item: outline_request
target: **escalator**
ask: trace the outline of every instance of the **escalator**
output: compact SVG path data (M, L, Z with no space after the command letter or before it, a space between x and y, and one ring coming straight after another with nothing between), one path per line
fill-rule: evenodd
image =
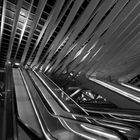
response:
M17 118L18 126L18 131L20 135L18 139L22 140L26 139L53 140L92 140L97 139L102 140L106 139L107 140L124 140L131 139L139 137L139 128L126 122L116 120L110 117L105 116L101 113L95 113L92 117L87 111L82 108L54 83L48 78L41 74L31 70L19 69L13 69L13 74L15 86L16 100L18 116ZM129 133L132 129L134 133ZM136 135L133 134L136 133Z
M39 94L41 94L42 93L38 93L37 89L33 84L28 74L25 70L15 70L19 72L18 73L20 73L21 77L26 84L27 84L26 89L28 85L28 92L30 95L30 101L31 99L34 103L34 106L36 109L37 114L38 118L35 123L37 123L41 126L41 131L42 131L44 137L41 139L50 140L66 140L77 139L84 140L86 139L78 135L76 135L71 132L70 132L64 127L65 123L65 119L62 119L61 117L54 115L54 113L52 109L49 106L45 100L44 104ZM32 129L39 132L40 130L39 128L38 130L36 126L35 128L30 121L30 125L32 126ZM22 112L21 118L24 118L22 115L24 114ZM25 113L24 107L23 110L20 112L24 111ZM27 118L26 119L26 115L25 118L25 122ZM39 86L43 88L41 85ZM34 114L35 116L37 115L35 114ZM29 119L28 122L30 119L29 117ZM24 123L24 120L22 120L23 121ZM15 74L17 75L19 74ZM51 101L53 101L52 99Z
M59 97L60 100L66 105L70 107L69 109L73 114L78 121L82 122L82 121L87 123L87 121L91 123L90 119L93 120L95 120L94 118L90 118L89 116L87 112L86 112L79 106L77 106L79 105L75 103L77 102L75 102L65 93L52 81L40 73L36 73L35 71L36 74L40 79L41 80L43 81L44 79L45 83L46 86L51 88L54 93L55 91L56 96ZM100 126L97 122L93 121L92 125L94 126L96 124L98 126ZM71 109L71 105L73 104L73 106ZM104 128L106 127L105 125ZM32 71L31 73L33 73ZM63 115L65 115L64 113ZM88 117L89 119L87 119ZM68 99L70 100L67 100Z
M23 79L21 74L18 69L13 69L13 73L15 86L16 95L17 103L18 114L21 120L24 122L33 129L39 134L42 135L41 129L37 120L37 118L35 112L35 111L31 102L31 101L28 91L29 93L28 88L24 80Z
M23 125L27 126L30 130L32 130L35 134L36 135L41 138L42 136L43 138L43 134L39 123L38 120L35 108L33 103L30 97L30 93L28 89L28 87L26 83L22 74L19 69L13 69L13 76L15 88L16 103L17 107L17 118L19 122L20 120L20 126L21 124L23 128ZM26 138L27 140L32 138L27 135L26 134L18 124L19 138L20 139Z
M73 139L81 139L79 140L86 139L108 139L112 140L112 137L114 140L117 139L121 139L123 140L125 136L120 133L116 129L115 131L110 129L107 127L102 127L98 124L95 122L91 124L91 121L87 119L88 115L81 107L76 104L73 100L69 99L68 102L69 103L65 102L65 99L69 97L56 85L51 81L49 80L44 82L42 78L36 73L30 70L26 71L23 70L23 73L29 74L32 81L37 89L40 96L44 102L48 110L51 115L51 119L52 119L52 116L56 118L57 118L57 125L54 125L58 128L57 130L62 137L58 137L53 131L50 131L52 135L61 140L64 136L61 132L66 132L70 135L65 136L65 138L66 140ZM50 130L52 130L52 124L51 120L48 120L49 122L50 123L46 123ZM76 111L75 109L70 107L69 104L70 103L74 103L76 108ZM73 138L68 137L71 135ZM74 114L77 113L78 108L78 114ZM93 129L90 131L91 127ZM51 123L50 126L48 124ZM62 94L59 93L61 92ZM93 131L94 129L94 132L92 132Z
M96 122L99 125L106 127L106 126L112 129L114 128L122 133L130 139L138 139L140 137L139 132L140 134L140 129L137 123L139 120L139 112L136 113L136 111L132 112L133 111L122 109L124 110L116 109L103 108L99 110L94 108L93 111L89 111L91 110L84 109L84 111L88 114L87 117L90 120L94 123ZM65 99L62 99L62 93L60 92L64 92L52 81L47 76L40 72L34 72L43 79L46 83L47 84L54 90L52 91L58 91L57 94L59 94L59 98L63 100ZM73 108L76 108L77 110L77 105L76 107L75 102L73 102L73 105L71 102L67 102L67 100L63 101L66 102ZM120 117L120 119L113 117L114 115L119 116L124 116L124 118L128 118L128 120L122 119ZM82 114L76 110L75 114ZM64 96L69 96L67 95L63 96L63 98L68 99ZM131 121L127 121L129 120L130 117L131 119ZM83 117L81 116L80 116L81 118ZM126 130L128 131L123 131ZM135 117L135 121L134 119ZM86 104L85 105L86 107Z

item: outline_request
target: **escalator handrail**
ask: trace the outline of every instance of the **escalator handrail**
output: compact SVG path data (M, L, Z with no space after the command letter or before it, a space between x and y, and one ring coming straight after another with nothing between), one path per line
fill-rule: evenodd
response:
M119 116L123 115L121 116L131 117L135 117L140 119L140 113L135 111L129 110L125 110L125 112L123 108L123 111L121 110L122 111L118 110L116 112L112 109L108 109L108 113L107 110L103 111L91 110L93 111L89 110L83 108L79 105L67 94L63 91L63 93L67 95L67 97L68 95L70 99L83 110L87 112L96 113L102 114L106 114L111 115L109 114L114 115L121 115ZM55 84L55 85L56 86L62 91L63 90L50 79L51 78L46 77L47 76L43 73L40 74L42 74L48 79L54 84ZM126 111L129 113L128 115L126 112ZM35 74L36 74L36 73L34 70Z
M69 112L65 112L67 113L78 117L90 119L94 120L96 126L99 126L110 129L110 128L104 125L105 126L101 125L101 123L99 124L98 120L95 120L95 118L87 116L88 115L84 115L74 114ZM66 116L63 116L62 114L62 116L54 114L53 112L53 114L49 112L50 115L58 119L62 119L60 118L64 119L73 120L75 120ZM75 121L82 123L87 123L87 120L86 122L82 121L84 122L77 120ZM117 131L119 134L120 136L121 134ZM116 130L115 128L114 131L116 131ZM32 79L32 81L33 81L33 80ZM96 117L96 119L97 119L97 118Z
M42 76L44 76L51 82L61 91L74 103L77 107L81 109L84 113L88 115L88 114L85 110L84 108L83 108L78 104L67 94L65 93L67 92L65 92L57 85L49 78L47 77L46 76L44 73L40 73L44 75ZM38 78L39 76L37 74L37 72L35 70L34 72L37 76ZM40 78L38 79L42 80ZM42 77L41 76L41 78L42 78ZM46 86L45 85L45 87L46 87Z
M92 119L97 119L98 121L98 118L92 117L85 115L81 115L69 112L67 113L78 117ZM93 113L97 113L101 114L101 112L95 112ZM106 114L106 112L102 112L102 114ZM119 115L117 113L113 113L111 114L116 114ZM128 114L123 114L125 116ZM67 117L65 116L60 116L62 117ZM56 116L58 117L59 117L59 115ZM129 118L131 116L130 114ZM108 115L110 114L109 112ZM55 117L56 115L53 116ZM86 111L87 111L87 110L86 109Z
M108 132L110 131L113 130L111 131L115 134L113 135L117 135L119 137L124 138L124 134L123 136L118 130L114 129L109 129L111 128L101 125L100 125L96 123L95 125L94 123L94 126L98 126L99 127L104 129L102 130L106 133L110 133ZM77 120L73 119L66 116L63 116L57 115L53 113L53 114L48 111L49 114L53 117L58 119L59 120L63 119L64 120L76 121L78 123L82 125L83 124L87 123L87 121L82 121L84 122ZM71 112L70 115L73 115ZM36 88L38 88L37 85ZM47 108L47 107L45 104L46 108ZM85 117L87 117L86 114ZM66 113L68 113L67 111Z
M32 101L34 105L33 105L36 111L34 111L38 114L36 114L38 119L39 116L39 123L41 127L43 134L43 138L41 139L47 138L48 140L50 136L51 138L51 139L55 140L55 139L51 134L48 129L46 133L44 129L45 128L43 123L41 123L41 118L42 118L38 112L38 109L36 105L35 106L35 102L33 98L29 95L31 100L32 100ZM27 90L27 92L29 92L28 94L30 94L30 93L29 89L28 88L28 84L26 83L25 76L21 70L19 69L21 76Z

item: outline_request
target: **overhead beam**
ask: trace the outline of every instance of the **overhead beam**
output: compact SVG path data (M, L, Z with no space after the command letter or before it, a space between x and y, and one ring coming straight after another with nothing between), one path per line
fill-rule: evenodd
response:
M67 11L69 7L72 2L72 1L73 0L69 1L68 2L65 7L65 8L57 20L49 36L48 40L49 40L56 29L61 20L65 14L66 10ZM49 47L45 54L42 58L38 63L37 66L38 68L42 66L41 65L43 61L46 57L48 54L50 50ZM46 43L47 43L47 42L46 41ZM42 69L42 71L43 71L43 70Z
M84 12L81 16L79 20L77 21L76 26L75 24L72 32L67 43L66 42L65 48L68 48L66 49L70 48L69 45L70 47L77 36L87 23L96 7L99 2L98 0L94 1L90 1ZM46 60L43 66L43 70L46 68L49 62L49 61ZM53 54L51 56L51 53L48 57L48 60L50 60L50 58L51 58ZM63 42L61 40L61 43L59 45Z
M132 41L133 37L135 37L135 35L137 35L140 31L140 26L138 25L140 18L140 17L139 15L137 19L136 17L136 20L119 36L119 35L118 33L119 38L112 44L112 42L110 46L108 43L104 46L107 47L105 46L109 46L111 47L107 50L106 51L103 56L99 63L101 64L99 65L100 64L95 64L92 68L93 71L97 71L95 70L100 67L104 67L108 65L107 64L112 60L110 59L114 59L112 58L121 51L121 47L123 48L128 42ZM114 47L113 48L113 49L110 48ZM110 41L111 43L111 40Z
M31 58L35 51L36 47L37 47L40 40L45 32L46 29L49 23L48 20L46 20L45 25L44 25L42 30L36 42L35 46L32 51L30 55L27 63L29 64L27 65L31 65L31 67L36 64L33 64L36 62L32 62L32 65L31 62L29 62ZM53 25L53 29L52 27L51 32L49 35L48 39L47 39L48 41L51 37L53 33L57 27L59 23L61 20L61 19L63 16L65 12L69 6L71 2L70 0L69 2L65 7L64 11L63 12L59 17L54 24L55 25L52 24L50 25ZM37 67L39 67L46 55L44 56L43 56L42 60L38 62L37 66L38 65ZM60 5L60 8L57 8L58 11L55 13L59 13L61 8L63 7ZM43 49L39 48L39 50L41 53ZM65 2L61 2L62 6L64 3ZM57 17L57 14L55 14L53 15ZM53 19L55 19L54 17ZM46 53L47 55L47 52Z
M82 44L83 46L83 42L84 44L95 29L98 24L102 18L105 14L110 8L114 3L114 0L110 1L111 0L108 0L104 1L104 2L99 9L98 13L97 14L93 19L89 26L80 39L77 43L76 47L75 45L75 49L74 53L77 52L80 48ZM63 56L65 56L69 48L68 44L67 46L66 44L64 47L58 55L57 59L54 65L53 64L53 68L52 71L56 69L56 68L59 64L63 58ZM68 59L72 59L71 55L73 54L72 52L70 56Z
M121 44L123 40L121 39L123 38L125 39L128 35L130 31L131 30L136 26L138 25L139 18L140 18L139 14L140 8L140 4L137 2L138 5L135 7L133 9L130 14L124 21L117 29L108 40L108 41L104 42L106 43L98 54L99 55L95 55L95 58L94 56L91 62L90 61L90 66L89 66L87 67L85 71L89 70L91 67L89 67L92 66L93 71L94 70L96 70L97 66L99 69L99 66L103 66L103 65L105 66L107 61L105 60L110 60L107 58L111 57L112 53L111 55L110 49L113 46L112 52L115 48L116 47ZM95 54L95 50L93 50L89 55L89 56L93 56ZM110 56L107 55L110 54ZM98 63L95 62L99 61L98 62ZM105 37L105 34L104 35Z
M120 34L129 24L129 22L133 20L133 18L137 16L140 9L140 7L139 0L135 1L130 1L130 2L123 10L120 14L111 25L105 33L100 39L93 49L91 50L89 54L83 62L79 64L78 68L75 69L75 72L77 72L81 69L86 66L89 61L90 61L90 66L89 64L85 71L89 69L89 67L94 65L98 59L95 59L97 56L100 57L106 52L107 48L109 48L109 46L103 47L103 49L97 54L101 54L99 55L95 55L97 51L98 51L100 47L105 45L105 44L109 39L110 43L113 43L116 39L119 33ZM94 56L94 58L91 62L90 59L91 61L92 56Z
M43 70L44 68L45 70L45 67L48 63L49 61L47 60L50 60L58 47L60 47L58 46L62 44L58 43L61 41L61 43L69 36L72 31L71 30L66 34L67 31L77 12L84 0L77 0L76 2L75 0L72 8L68 16L67 17L66 21L65 22L58 34L55 39L52 43L52 44L49 49L50 51L50 52L44 64Z
M1 25L0 38L0 50L1 52L1 47L2 39L3 31L4 27L5 15L6 8L7 0L3 0L2 13L1 21Z
M49 40L51 32L52 31L56 21L58 17L60 11L63 5L64 1L65 0L61 1L63 2L57 1L53 9L52 10L52 11L47 20L47 28L44 34L44 36L42 40L38 51L34 60L31 65L31 67L32 67L37 64L40 56L45 46L47 41Z
M31 11L33 4L34 0L32 0L29 10L27 14L27 16L25 20L25 22L23 26L23 29L22 29L20 37L17 48L15 52L14 61L16 59L17 53L18 53L21 42L24 35L25 30L28 22Z
M16 30L19 17L20 13L20 12L22 5L23 0L18 0L16 7L17 9L15 13L14 19L13 22L12 32L11 32L9 45L8 49L7 58L7 62L10 61L11 54L12 52L12 48L14 41Z
M79 57L79 60L81 60L84 56L89 51L92 46L94 47L96 45L94 45L97 41L98 39L105 30L111 25L113 21L123 8L126 4L127 4L128 0L123 0L125 1L117 1L119 2L115 4L115 5L109 14L108 16L107 14L107 16L103 22L99 27L97 30L98 31L95 31L91 40L93 40L89 42L91 43L88 43L86 47L85 47ZM73 50L69 57L68 57L64 63L62 68L59 71L60 74L72 60L76 54L77 52L80 48L80 45L78 48L78 44ZM78 63L80 62L74 61Z
M42 0L40 1L39 1L35 15L34 20L33 18L33 23L30 30L26 45L24 49L24 51L22 55L21 62L21 64L23 64L27 55L27 53L29 49L32 38L34 34L34 32L38 23L39 20L43 11L46 4L47 0Z

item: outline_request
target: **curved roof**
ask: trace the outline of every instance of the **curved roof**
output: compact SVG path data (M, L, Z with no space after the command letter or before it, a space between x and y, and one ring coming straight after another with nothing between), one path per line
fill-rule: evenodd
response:
M10 61L22 63L24 65L30 65L31 67L35 66L40 68L44 71L54 72L58 74L67 72L77 74L84 73L88 76L94 76L98 78L111 78L117 80L121 77L121 80L130 79L131 75L135 76L139 71L139 61L140 51L139 47L140 39L140 0L74 0L2 0L0 3L0 19L1 17L0 26L0 67L4 68L5 64ZM124 77L129 74L130 76Z

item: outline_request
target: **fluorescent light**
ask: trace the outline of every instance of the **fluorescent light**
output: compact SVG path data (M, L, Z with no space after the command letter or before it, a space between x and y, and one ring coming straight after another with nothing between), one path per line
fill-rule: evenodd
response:
M15 65L18 66L21 64L16 62Z
M24 16L25 16L25 13L22 11L20 11L20 14Z
M71 76L73 76L73 73L70 73Z

